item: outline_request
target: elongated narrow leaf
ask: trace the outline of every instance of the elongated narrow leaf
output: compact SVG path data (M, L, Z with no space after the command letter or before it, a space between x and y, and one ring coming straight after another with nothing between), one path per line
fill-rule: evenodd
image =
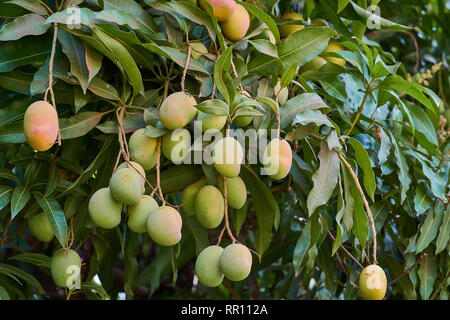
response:
M268 26L268 27L274 36L277 43L281 42L280 41L280 36L278 28L275 22L272 18L259 8L249 3L240 1L236 1L238 3L245 7L251 14L255 16Z
M416 253L420 253L427 248L430 243L436 238L439 228L441 224L443 213L443 206L438 205L434 208L433 212L429 212L423 224L420 229L420 235L416 243Z
M0 210L10 203L12 195L14 189L8 186L1 185L0 188Z
M419 266L418 274L420 281L420 294L423 300L427 300L430 296L433 291L434 285L435 280L437 275L437 262L434 256L431 251L427 251L428 255L425 259L423 259Z
M21 269L14 266L8 264L0 263L0 274L3 274L12 277L16 279L19 278L23 280L27 283L36 288L40 294L44 294L45 292L42 287L38 280L32 275L26 272Z
M40 35L45 33L51 25L44 24L45 20L41 15L32 13L17 18L11 22L3 26L0 30L0 41L8 41L17 40L25 36L34 35Z
M233 101L233 96L234 92L230 92L225 82L224 78L230 68L231 64L232 54L232 48L230 47L225 50L220 56L217 60L214 69L214 81L216 84L218 90L223 96L228 105Z
M46 57L51 53L51 44L48 38L34 37L29 38L23 38L15 41L3 43L1 45L2 54L0 56L0 73L10 71L20 66L37 62L37 63L45 61Z
M55 235L62 247L66 248L67 232L67 223L63 212L59 204L56 200L52 199L43 198L39 193L33 193L38 203L41 208L45 213L49 221Z
M306 259L308 252L309 247L310 249L311 230L311 220L302 228L301 234L297 241L294 251L293 256L293 264L296 276L300 273L306 262Z
M320 167L314 174L312 178L314 186L307 198L307 204L309 216L313 214L317 207L327 203L330 198L338 180L340 164L338 156L334 151L328 149L328 145L323 141L321 144L321 149L318 155L320 162Z
M50 269L51 259L52 258L48 256L43 254L30 252L28 252L24 253L18 254L9 258L11 260L19 261L29 263L35 265L39 267L42 267Z
M439 233L438 237L436 241L436 255L438 254L445 249L450 239L450 206L448 206L446 211L444 214L443 219L441 225L439 229Z
M245 182L248 189L252 196L253 201L252 206L256 213L257 220L256 243L256 250L261 257L270 245L272 231L275 222L280 214L279 208L272 194L265 184L260 180L256 173L244 165L241 172L242 177Z
M24 187L20 186L19 186L14 189L11 200L11 217L13 218L20 212L30 199L31 197L31 192Z
M284 128L291 124L297 114L307 111L325 108L329 107L325 103L320 96L315 93L304 93L294 97L286 102L282 107L280 111L281 123L281 127Z
M83 112L69 118L61 119L59 121L61 136L62 139L70 139L82 136L86 134L97 126L101 119L103 114L99 112Z
M374 174L369 156L367 152L361 143L357 140L353 138L348 138L352 146L355 151L356 160L358 164L362 169L364 173L364 186L367 192L373 201L376 188L375 174Z
M312 27L310 28L306 28L296 32L287 37L278 47L278 54L282 63L285 68L296 62L298 66L304 65L323 52L327 46L331 36L337 34L333 30L327 27Z

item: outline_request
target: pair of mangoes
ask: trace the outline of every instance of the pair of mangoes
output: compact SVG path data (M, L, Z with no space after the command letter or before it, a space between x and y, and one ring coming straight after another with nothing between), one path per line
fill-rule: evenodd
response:
M202 250L197 258L195 266L195 271L200 283L208 287L215 287L221 284L224 277L232 281L241 281L248 277L251 270L252 262L252 257L248 248L242 244L234 243L224 249L217 245L211 245Z
M242 5L238 4L233 0L207 0L212 7L214 15L220 23L220 26L223 33L229 40L233 41L237 41L243 38L246 34L248 30L250 23L250 17L248 12ZM201 6L206 9L203 5Z
M224 215L224 190L223 177L219 176L218 188L207 184L206 178L203 178L185 188L181 195L181 201L183 204L183 211L188 215L196 215L198 222L204 227L208 229L216 228L222 222ZM227 205L232 208L239 209L243 207L247 198L247 190L244 182L239 176L231 178L226 178L227 196Z

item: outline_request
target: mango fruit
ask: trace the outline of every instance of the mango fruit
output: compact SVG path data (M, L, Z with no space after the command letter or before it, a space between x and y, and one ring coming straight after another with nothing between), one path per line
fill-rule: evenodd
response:
M110 180L109 187L112 197L117 201L123 204L128 205L134 205L138 203L142 194L142 177L135 171L131 169L127 168L123 168L115 171Z
M157 139L148 137L145 133L145 129L142 128L135 131L131 136L128 143L130 152L133 159L142 166L144 170L149 170L153 168L156 164L157 160Z
M361 272L359 280L359 285L362 297L366 300L381 300L384 298L387 288L387 280L386 275L383 269L377 265L372 264L368 266Z
M117 169L128 168L137 171L137 173L141 176L142 184L142 193L146 192L145 191L146 179L145 181L146 174L144 168L138 163L134 161L128 161L131 163L124 162L117 167Z
M54 235L54 233L46 214L42 212L36 215L35 215L28 219L28 223L31 233L39 240L43 242L49 242L53 239Z
M94 223L102 228L107 229L111 229L115 227L119 224L121 220L122 204L114 199L109 188L101 188L95 192L92 196L89 201L88 207L88 211L91 218Z
M327 48L321 53L324 54L330 52L335 52L344 51L345 49L340 43L334 40L329 41ZM336 64L344 68L346 64L346 60L342 59L343 58L329 57L322 57L328 62Z
M216 287L221 284L224 277L224 275L220 269L220 258L223 251L223 248L217 245L211 245L202 250L198 256L195 265L195 272L198 278L199 282L208 287Z
M195 213L195 197L199 189L207 184L207 182L206 178L203 178L185 188L182 192L181 197L181 203L183 204L182 209L183 207L183 212L190 216L194 215Z
M182 219L178 211L172 207L166 206L162 206L151 211L147 221L147 230L149 235L153 241L160 245L165 246L171 246L175 245L180 241L181 237Z
M59 127L57 111L55 109L52 105L45 101L38 101L31 104L27 109L24 115L24 120L23 124L25 137L29 145L34 149L41 151L45 151L51 148L55 142L58 134Z
M191 135L189 131L185 129L177 129L174 131L168 132L162 137L161 148L162 152L166 158L176 164L181 164L183 160L189 155L189 150L191 146Z
M226 278L232 281L239 281L243 280L248 277L250 273L252 264L252 258L251 253L247 247L241 244L237 243L233 243L225 248L220 258L220 268Z
M220 23L221 30L225 37L232 41L237 41L242 39L246 34L250 25L250 18L249 14L245 8L239 4L236 4L233 12L227 20Z
M225 137L220 140L214 145L213 154L212 153L215 169L222 175L228 177L235 177L239 175L241 164L244 158L244 153L242 147L239 142L235 139L231 137Z
M176 92L168 96L162 103L159 109L159 115L161 123L167 128L171 130L179 129L185 127L188 123L192 121L197 113L196 100L191 96L183 92Z
M210 114L199 111L196 119L195 124L199 130L204 131L202 132L209 130L222 130L222 129L225 125L227 120L227 116L225 115L218 115Z
M208 1L213 8L213 12L218 21L224 21L230 18L235 8L236 4L234 0L206 0L204 1ZM200 2L202 7L206 10L205 6Z
M50 268L52 277L57 287L74 287L78 277L80 276L81 265L81 261L80 257L76 251L69 249L60 248L56 251L52 257L51 262L51 268Z
M195 211L197 219L200 225L207 229L213 229L220 225L223 219L224 215L224 199L220 191L215 187L211 185L205 185L199 189L195 197Z
M152 211L159 207L157 202L149 195L142 195L141 198L137 204L128 207L128 219L127 224L129 228L133 231L137 233L142 233L147 231L147 221L149 216Z
M239 209L243 207L247 199L247 189L245 183L239 176L231 178L226 178L227 196L227 202L228 206L235 209ZM223 176L219 176L218 187L222 194L224 194Z
M292 150L289 144L286 140L282 139L273 139L267 146L263 154L263 164L267 174L274 180L280 180L287 176L290 170L292 163Z

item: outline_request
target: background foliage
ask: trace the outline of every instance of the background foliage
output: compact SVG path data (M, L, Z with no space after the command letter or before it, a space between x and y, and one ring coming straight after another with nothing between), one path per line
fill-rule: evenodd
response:
M244 3L252 18L246 38L233 44L222 37L216 18L188 1L80 0L55 1L0 0L0 260L0 283L12 299L65 299L65 291L56 289L48 273L51 253L68 243L67 233L74 230L74 244L83 261L81 292L72 295L71 299L169 298L358 299L359 293L355 287L360 269L341 247L366 266L373 238L361 197L348 171L333 149L339 149L358 175L375 218L378 246L378 262L389 276L388 299L449 299L450 210L448 204L449 148L447 117L449 108L448 32L449 9L446 1L371 1L381 8L381 29L366 29L368 1L285 1L265 0ZM252 275L244 282L225 283L212 290L196 283L193 270L196 253L217 239L218 231L208 232L200 227L194 218L183 215L183 237L180 245L172 248L160 247L151 242L149 236L128 231L125 224L111 232L94 227L86 210L90 196L98 189L108 185L119 148L114 109L123 104L139 108L129 108L123 124L128 133L146 126L148 135L158 135L154 110L165 93L178 91L190 44L202 41L209 52L190 60L185 87L199 102L212 94L215 81L218 96L229 102L240 83L265 113L252 122L257 129L277 127L272 109L274 88L279 78L289 89L289 99L280 109L283 135L292 142L295 153L290 175L280 183L253 174L259 167L243 169L242 176L252 197L245 209L231 212L232 227L241 241L262 255L261 261L254 255ZM49 63L55 24L58 28L53 78L63 143L47 152L34 152L25 142L22 116L30 103L41 99L49 84ZM213 180L212 168L199 165L174 166L166 160L162 168L162 190L173 203L179 202L179 191L204 175ZM347 60L346 68L328 64L320 71L290 72L321 53L331 37L338 38L347 50L335 55ZM277 26L281 12L301 11L306 25L314 18L324 18L331 27L307 27L280 42ZM27 226L27 218L43 210L53 219L57 238L47 245L33 238ZM81 8L81 28L74 28L69 18L73 6ZM362 111L356 127L349 130L358 110ZM272 31L277 44L270 42L266 29ZM150 181L155 181L155 170L146 173ZM230 68L232 58L236 71Z

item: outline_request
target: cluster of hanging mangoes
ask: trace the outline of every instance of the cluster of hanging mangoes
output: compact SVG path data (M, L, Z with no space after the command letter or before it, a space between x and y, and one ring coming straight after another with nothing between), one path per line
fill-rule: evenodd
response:
M181 240L182 218L176 206L169 205L160 195L161 207L153 195L145 195L146 171L153 169L159 163L160 151L169 160L178 165L187 155L192 157L190 132L185 128L191 121L196 120L194 124L201 131L212 130L221 131L230 120L228 116L205 113L196 108L198 102L183 90L171 94L164 99L159 107L159 120L166 129L171 130L160 138L149 137L142 128L134 132L129 139L128 144L131 157L117 167L110 178L109 187L97 190L90 199L88 209L92 221L101 228L112 229L120 224L124 206L128 215L127 226L133 231L139 233L147 232L152 240L162 246L175 246ZM246 184L239 176L244 154L241 144L234 137L226 136L215 142L212 154L214 167L219 175L217 186L210 185L205 177L187 187L181 194L182 210L187 216L195 215L200 225L207 229L216 229L223 221L228 208L240 209L245 205L247 198ZM232 236L230 229L230 233L233 243L223 248L219 244L206 247L198 256L195 267L198 279L205 286L216 287L226 278L232 281L241 281L249 275L252 264L251 251ZM38 151L47 151L54 143L59 133L57 110L46 101L38 101L29 106L24 117L24 132L29 145ZM250 18L246 9L232 0L208 0L225 36L232 41L240 40L245 36L250 24ZM288 175L292 161L292 151L288 142L278 136L267 145L263 157L263 167L278 168L268 176L279 181ZM386 276L380 267L372 265L362 271L360 279L361 294L367 299L382 299L386 291ZM68 266L81 266L80 256L72 249L58 249L52 258L51 271L55 283L61 287L68 287ZM44 212L29 218L30 231L41 241L49 242L55 236ZM337 57L318 56L301 68L317 70L326 63L334 63L344 67L346 61ZM305 27L299 24L283 24L279 28L283 38ZM232 118L232 123L239 127L246 127L253 121L253 115L240 115ZM288 98L287 88L280 89L280 82L273 90L282 105ZM340 51L344 49L338 42L331 40L323 53ZM230 109L246 101L248 92L237 93ZM281 16L282 20L303 20L298 13L291 12ZM325 21L313 20L312 25L326 25Z

